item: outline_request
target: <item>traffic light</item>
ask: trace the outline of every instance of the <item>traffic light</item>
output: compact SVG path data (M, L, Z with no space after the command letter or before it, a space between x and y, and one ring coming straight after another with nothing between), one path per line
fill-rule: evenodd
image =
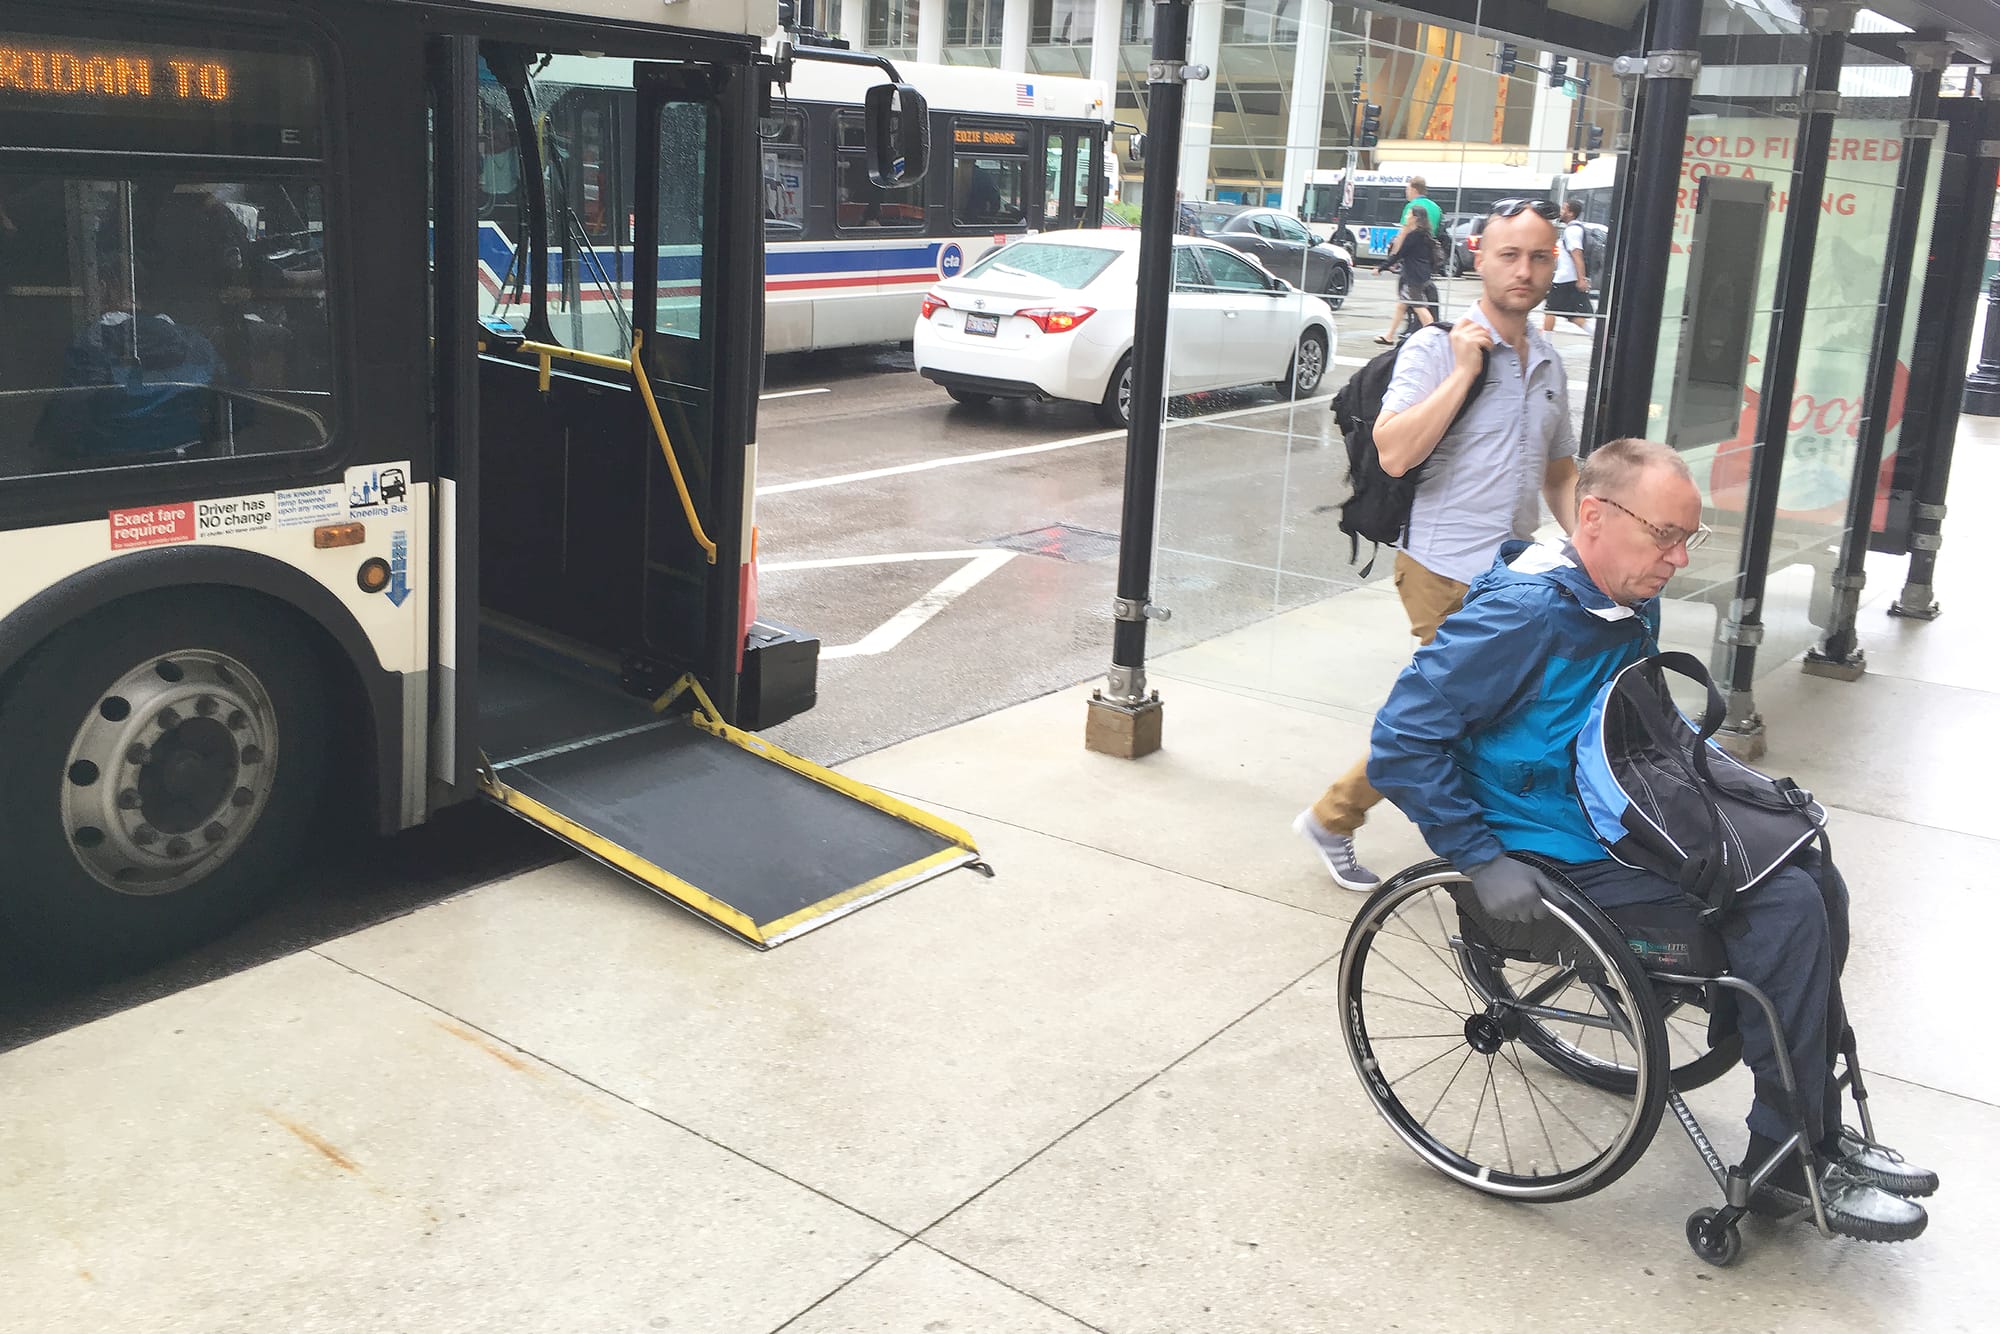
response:
M1499 54L1498 73L1503 76L1512 74L1518 63L1518 49L1516 45L1511 43L1504 43L1499 46Z
M1587 128L1586 137L1586 160L1595 158L1600 155L1603 139L1603 130L1601 126L1591 125Z
M1379 105L1367 102L1360 109L1360 116L1355 138L1357 147L1367 148L1376 146L1379 140L1381 109Z
M1568 58L1552 57L1548 73L1548 87L1562 89L1567 81L1569 63Z

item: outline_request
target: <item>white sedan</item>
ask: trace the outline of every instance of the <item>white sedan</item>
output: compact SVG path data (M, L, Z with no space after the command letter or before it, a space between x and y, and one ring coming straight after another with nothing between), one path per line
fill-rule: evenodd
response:
M985 256L960 276L940 283L925 296L912 338L916 368L961 403L981 404L998 397L1072 400L1096 403L1101 419L1114 426L1129 421L1139 234L1136 230L1077 230L1015 241ZM1231 249L1193 237L1177 237L1168 326L1167 392L1170 396L1266 382L1300 398L1316 392L1325 375L1335 337L1328 304L1291 286Z

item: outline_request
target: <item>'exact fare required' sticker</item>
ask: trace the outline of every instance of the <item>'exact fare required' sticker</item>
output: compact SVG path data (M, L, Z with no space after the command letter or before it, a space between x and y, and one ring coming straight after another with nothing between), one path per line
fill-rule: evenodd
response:
M109 516L111 550L118 551L163 544L189 542L195 539L195 505L190 502L178 502L142 508L110 511Z

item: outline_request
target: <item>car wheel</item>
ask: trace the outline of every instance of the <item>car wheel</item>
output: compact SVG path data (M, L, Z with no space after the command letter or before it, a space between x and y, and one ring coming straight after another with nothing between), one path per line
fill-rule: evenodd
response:
M984 407L992 402L992 395L948 386L946 393L957 403L971 407Z
M1132 359L1129 353L1121 358L1108 380L1104 396L1097 408L1097 416L1106 426L1120 427L1129 426L1132 394Z
M325 786L331 723L324 668L295 620L267 604L208 592L165 591L130 599L61 631L24 661L0 705L0 845L8 850L0 881L0 922L36 962L50 972L96 974L125 969L179 952L232 926L282 883L281 872L301 851Z
M1316 328L1306 330L1301 336L1286 379L1280 383L1279 388L1287 397L1308 397L1318 388L1325 375L1327 364L1327 342L1325 334Z
M1335 265L1330 273L1324 297L1331 309L1337 310L1341 309L1352 288L1353 279L1352 270L1344 266Z

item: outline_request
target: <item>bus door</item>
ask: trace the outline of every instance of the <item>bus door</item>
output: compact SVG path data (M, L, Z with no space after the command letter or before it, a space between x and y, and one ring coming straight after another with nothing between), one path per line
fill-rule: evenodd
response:
M1059 126L1054 124L1047 129L1046 150L1045 227L1050 230L1099 226L1106 192L1104 161L1106 130L1100 124Z
M482 548L479 734L484 792L507 809L752 944L764 948L979 857L970 837L953 826L787 753L735 725L749 710L739 691L751 623L755 411L762 375L763 185L757 123L767 70L748 52L740 59L635 64L633 330L628 362L559 356L529 328L487 357L480 403ZM777 647L811 678L817 643L797 636Z

